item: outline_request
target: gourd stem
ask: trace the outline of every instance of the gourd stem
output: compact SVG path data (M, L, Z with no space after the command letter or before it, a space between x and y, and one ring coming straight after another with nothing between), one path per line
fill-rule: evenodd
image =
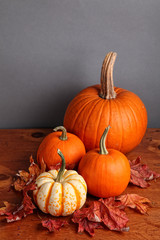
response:
M62 134L59 138L64 141L67 140L67 132L66 128L62 126L59 126L53 129L53 131L56 131L61 130L62 132Z
M57 176L56 181L55 179L56 182L60 182L65 170L65 159L61 151L59 150L61 149L57 149L57 153L58 153L62 160L62 164Z
M99 96L104 99L112 99L116 98L116 92L114 91L113 74L113 69L117 54L116 52L109 52L106 56L103 62L101 72L101 87L100 94Z
M102 136L100 140L100 150L99 154L107 155L108 153L107 149L106 148L106 139L108 132L110 128L110 126L109 126L106 128L105 129Z

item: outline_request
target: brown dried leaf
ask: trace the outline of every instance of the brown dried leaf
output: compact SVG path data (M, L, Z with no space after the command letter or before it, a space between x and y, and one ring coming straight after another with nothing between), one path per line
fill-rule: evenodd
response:
M140 213L145 214L147 213L148 205L144 203L150 203L150 200L147 198L140 196L136 194L128 194L124 195L121 195L116 199L120 201L122 205L135 209L137 209Z
M30 165L28 170L30 171L28 172L24 170L20 170L19 169L18 174L15 175L19 178L13 183L13 185L16 191L22 191L25 187L26 185L30 184L30 183L35 181L35 180L40 174L46 170L46 165L42 159L41 165L40 167L35 163L32 156L30 158Z
M34 161L32 156L31 155L30 160L29 173L30 177L34 178L38 178L36 177L39 176L41 172L40 168L39 167Z
M7 203L6 205L6 209L5 206L2 210L2 213L7 216L6 218L8 223L11 222L15 221L20 220L28 215L33 213L33 209L35 209L36 208L28 194L28 191L32 191L36 189L36 185L34 183L30 183L24 188L23 193L23 199L21 204L15 205L14 204L12 208L12 204Z
M26 185L26 182L20 178L18 178L13 184L14 189L17 191L22 191Z
M59 231L60 228L65 225L68 225L68 222L64 220L58 219L49 219L47 220L42 220L41 222L43 227L47 228L50 232Z
M4 205L6 206L0 208L0 215L7 215L12 211L15 209L16 205L11 203L9 203L6 201L4 201Z
M42 173L46 171L46 167L47 168L45 163L43 159L42 160L40 163L40 169L41 171L40 172Z
M131 169L131 174L130 183L133 183L131 184L136 185L142 188L146 188L147 187L151 185L147 182L147 181L155 179L160 177L160 174L155 172L150 169L149 168L146 164L142 164L141 161L141 157L137 157L135 160L131 161L129 161Z
M21 178L24 182L28 182L29 178L30 178L30 174L24 170L19 170L17 176Z

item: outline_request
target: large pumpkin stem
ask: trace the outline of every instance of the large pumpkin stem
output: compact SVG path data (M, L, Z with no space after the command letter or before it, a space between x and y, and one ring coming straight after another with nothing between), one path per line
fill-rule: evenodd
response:
M113 69L117 54L116 52L109 52L106 56L103 62L101 72L101 84L100 97L104 99L112 99L116 98L116 92L114 91L113 76Z
M57 149L57 153L58 153L62 160L62 164L57 176L56 180L54 181L59 182L60 182L65 170L65 159L62 153L59 149Z
M56 131L61 130L62 132L62 134L59 138L64 141L65 140L67 140L67 133L66 128L62 126L59 126L53 129L53 131Z
M110 128L110 126L108 126L104 131L102 136L100 140L100 150L99 154L107 155L108 153L107 148L106 150L106 146L105 142L106 144L106 139L108 132Z

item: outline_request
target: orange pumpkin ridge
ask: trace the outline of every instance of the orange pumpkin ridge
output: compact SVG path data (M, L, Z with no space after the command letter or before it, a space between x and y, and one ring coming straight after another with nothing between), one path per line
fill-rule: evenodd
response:
M47 210L45 210L47 214L48 212L49 198L50 198L51 192L54 185L54 182L53 182L50 187L49 192L48 190L48 195L46 196L45 209Z
M108 135L106 143L106 147L116 149L124 153L128 152L135 148L141 141L145 133L147 126L147 112L145 107L143 103L139 97L132 92L118 87L114 87L113 80L113 68L116 57L116 53L110 52L105 58L102 65L101 76L101 84L88 87L80 92L70 103L67 108L65 113L64 120L64 126L69 132L74 134L78 136L83 142L85 146L87 151L99 147L100 138L106 125L110 125L112 127L112 131Z

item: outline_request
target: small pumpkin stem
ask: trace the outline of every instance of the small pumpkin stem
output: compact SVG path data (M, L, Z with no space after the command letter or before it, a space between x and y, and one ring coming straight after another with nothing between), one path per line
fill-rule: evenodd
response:
M101 72L101 87L100 94L99 96L104 99L112 99L116 98L116 92L114 91L113 74L113 69L117 54L116 52L109 52L106 56L103 62Z
M106 144L106 139L108 132L110 128L110 126L109 126L106 128L105 129L102 136L100 140L100 150L99 154L107 155L108 153L107 148L106 150L106 146L105 142Z
M62 160L62 164L57 176L56 181L55 179L56 182L60 182L65 170L65 159L61 151L59 150L61 149L57 149L57 153L58 153Z
M66 128L62 126L59 126L53 129L53 131L56 131L61 130L62 132L62 134L59 138L64 141L67 140L67 132Z

